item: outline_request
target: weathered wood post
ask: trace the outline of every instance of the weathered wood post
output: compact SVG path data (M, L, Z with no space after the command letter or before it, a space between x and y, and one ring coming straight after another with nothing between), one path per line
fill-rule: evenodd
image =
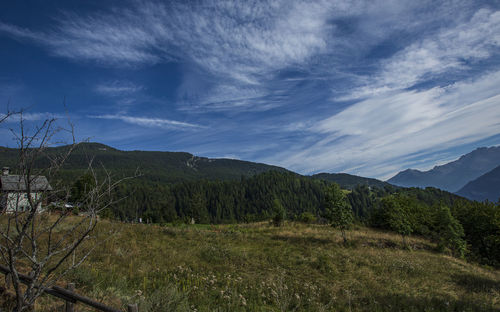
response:
M66 301L65 310L65 312L74 312L74 303L70 302L71 301ZM71 292L73 292L75 288L75 284L73 283L68 283L66 289Z
M128 312L138 312L138 308L137 304L129 304L128 307Z

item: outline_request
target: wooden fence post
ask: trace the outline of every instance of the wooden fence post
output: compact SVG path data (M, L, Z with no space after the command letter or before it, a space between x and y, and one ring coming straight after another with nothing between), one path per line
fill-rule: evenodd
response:
M128 312L138 312L138 308L137 304L129 304L128 307Z
M74 312L74 303L70 302L71 301L66 301L65 310L65 312ZM69 291L73 292L75 288L75 284L73 283L68 283L66 289Z

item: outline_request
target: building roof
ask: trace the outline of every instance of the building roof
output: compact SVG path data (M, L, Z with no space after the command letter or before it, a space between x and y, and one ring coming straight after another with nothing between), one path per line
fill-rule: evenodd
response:
M0 189L3 191L26 191L26 185L24 176L16 175L2 175L0 178ZM51 191L52 189L45 176L31 177L31 191Z

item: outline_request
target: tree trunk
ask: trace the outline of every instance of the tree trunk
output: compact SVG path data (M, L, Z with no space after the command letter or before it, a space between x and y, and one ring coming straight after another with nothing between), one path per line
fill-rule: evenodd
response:
M341 229L341 233L343 238L343 243L346 244L347 242L346 234L345 229Z

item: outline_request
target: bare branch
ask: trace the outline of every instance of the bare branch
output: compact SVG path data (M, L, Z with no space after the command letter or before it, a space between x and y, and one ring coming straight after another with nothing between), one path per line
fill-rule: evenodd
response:
M17 113L19 117L19 127L17 131L10 129L18 147L18 159L16 168L18 180L17 193L7 198L8 202L0 214L0 261L6 264L12 273L12 283L16 297L16 311L24 311L51 285L84 262L92 251L107 240L97 240L90 245L87 242L98 223L98 214L103 210L117 203L120 199L113 198L113 192L122 182L135 177L127 177L115 180L112 174L101 164L98 171L94 169L94 158L89 158L86 173L91 176L92 184L84 186L83 195L77 204L84 209L85 216L70 217L71 213L65 206L71 197L70 187L59 176L64 173L63 167L79 144L75 138L74 127L69 118L67 127L60 127L55 118L48 119L32 129L28 128L22 110ZM56 216L48 216L42 209L50 198L58 202L60 213ZM61 144L60 138L62 134L70 137L71 143L55 152L50 147ZM28 272L30 280L23 289L19 276L20 272ZM79 254L78 259L71 264L67 264L69 256ZM13 114L0 115L0 124ZM51 181L52 184L40 185L40 181Z

